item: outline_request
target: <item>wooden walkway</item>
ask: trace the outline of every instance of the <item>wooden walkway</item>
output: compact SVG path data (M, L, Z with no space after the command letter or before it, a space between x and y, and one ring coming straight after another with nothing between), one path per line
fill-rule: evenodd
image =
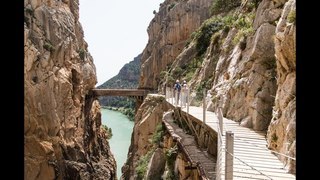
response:
M290 174L286 172L282 163L267 147L267 141L266 143L265 133L259 132L254 131L248 128L242 127L237 123L229 119L223 118L223 135L222 139L223 143L223 147L225 147L225 131L232 131L234 134L234 150L233 175L233 179L239 180L244 179L270 179L277 180L296 179L295 175ZM206 111L206 124L217 132L218 132L218 118L214 112ZM200 107L189 106L189 114L194 117L202 121L203 119L203 109ZM222 156L222 161L221 166L225 167L225 154L223 151ZM225 179L224 174L226 173L222 170L220 179ZM182 108L182 111L186 112L188 108ZM171 103L172 99L167 101Z
M171 112L168 113L163 116L163 121L167 129L171 136L172 137L178 142L178 146L181 147L184 152L191 163L190 167L188 168L199 168L200 170L200 175L204 178L215 179L215 172L216 158L206 152L198 147L196 142L193 136L185 133L174 121Z

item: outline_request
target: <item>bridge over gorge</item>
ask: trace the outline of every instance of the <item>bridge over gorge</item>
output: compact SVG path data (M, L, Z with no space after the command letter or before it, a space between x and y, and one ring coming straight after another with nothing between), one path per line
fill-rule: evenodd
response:
M124 96L140 98L144 98L150 91L151 90L141 89L94 89L90 90L89 94L96 96Z
M184 94L180 94L180 100L176 101L178 95L170 88L166 88L166 98L167 102L178 108L189 117L195 118L202 122L205 127L213 129L217 134L217 158L215 166L210 167L203 165L204 174L208 174L206 179L224 179L228 180L237 179L270 179L277 180L296 179L295 175L287 173L284 168L284 164L280 161L276 155L291 159L292 161L296 161L296 159L287 155L278 153L267 148L267 142L265 136L265 132L258 132L248 128L241 126L236 122L223 117L221 107L217 108L217 112L206 111L205 108L201 107L189 106L189 91ZM198 152L188 152L191 154L199 154L199 150ZM204 105L202 106L206 107L205 98L203 101ZM187 98L183 101L181 101L182 97ZM211 175L214 170L214 177ZM203 97L206 97L205 92ZM203 161L204 165L207 162Z
M97 97L100 96L125 96L130 98L134 98L136 101L136 110L142 103L144 99L147 95L148 93L152 92L151 90L147 89L91 89L88 95Z

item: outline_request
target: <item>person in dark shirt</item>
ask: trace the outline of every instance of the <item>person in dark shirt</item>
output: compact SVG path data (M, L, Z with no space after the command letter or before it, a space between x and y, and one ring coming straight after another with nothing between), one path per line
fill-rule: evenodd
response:
M175 101L176 99L175 103L176 105L179 104L179 98L180 100L179 96L180 98L181 86L179 80L176 80L176 84L175 82L174 87Z

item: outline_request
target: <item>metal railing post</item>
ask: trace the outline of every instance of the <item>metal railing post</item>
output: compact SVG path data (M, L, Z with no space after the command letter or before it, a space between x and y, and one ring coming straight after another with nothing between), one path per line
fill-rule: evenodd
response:
M189 113L189 87L187 90L187 101L186 99L187 103L187 113Z
M177 96L178 94L177 90L174 90L174 103L176 107L177 105Z
M230 131L227 131L226 134L226 144L225 161L225 180L233 180L233 166L234 142L234 133Z
M166 85L165 88L165 99L168 100L168 93Z
M204 89L203 92L203 122L205 125L206 121L206 89Z
M180 93L179 93L180 106L182 108L182 105L183 105L183 99L182 99L183 98L183 90L181 89ZM179 104L179 101L178 104ZM182 87L181 87L182 88Z
M217 141L217 154L216 169L215 168L216 172L216 180L221 180L222 176L221 178L221 172L223 171L222 168L223 168L221 164L222 162L222 137L220 132L218 129L217 136L218 136L217 139L218 143Z
M223 136L223 118L222 111L221 107L218 107L218 118L220 131Z
M175 89L171 88L171 97L172 95L171 100L173 106L174 104L174 90Z

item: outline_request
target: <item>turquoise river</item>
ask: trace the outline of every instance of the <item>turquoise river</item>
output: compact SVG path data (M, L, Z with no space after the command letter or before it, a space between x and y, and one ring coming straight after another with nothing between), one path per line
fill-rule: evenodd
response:
M121 176L121 168L125 162L127 158L127 155L128 151L131 141L131 136L134 124L134 122L129 120L126 116L119 112L101 108L102 118L102 124L106 125L110 128L112 129L112 133L113 135L109 142L112 153L113 153L117 163L117 176L119 180Z

